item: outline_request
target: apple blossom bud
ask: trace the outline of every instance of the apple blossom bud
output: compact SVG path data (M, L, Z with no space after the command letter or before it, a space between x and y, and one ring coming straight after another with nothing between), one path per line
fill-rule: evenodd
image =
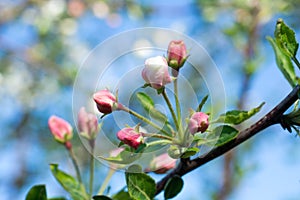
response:
M143 141L143 136L133 128L124 128L118 132L117 135L118 139L123 142L123 143L128 145L136 149L138 148L140 144L142 144L144 140Z
M117 109L118 109L119 104L116 102L116 98L109 90L105 89L99 91L93 95L93 98L97 105L98 110L102 113L104 114L108 114Z
M142 76L146 83L150 84L152 88L159 89L166 85L166 84L171 82L171 76L169 75L168 68L168 64L165 58L161 56L155 56L157 57L152 57L147 59L145 62L145 67L142 72Z
M206 114L202 112L195 112L191 117L189 121L188 127L191 134L196 134L194 133L200 132L202 133L206 131L209 125L209 121L208 120L209 116Z
M71 125L66 121L63 119L56 116L51 116L48 121L49 128L55 140L61 143L65 143L71 139L72 139L73 133Z
M96 115L86 112L85 108L83 107L82 107L79 112L78 115L78 128L81 135L89 140L91 140L95 139L99 130L98 121Z
M178 71L184 64L188 56L187 54L186 47L185 43L181 40L174 40L170 42L168 48L168 65L174 69Z
M151 161L150 166L150 170L154 172L155 173L159 174L163 174L170 170L171 169L175 168L176 164L176 159L171 158L167 153L165 153L156 157Z

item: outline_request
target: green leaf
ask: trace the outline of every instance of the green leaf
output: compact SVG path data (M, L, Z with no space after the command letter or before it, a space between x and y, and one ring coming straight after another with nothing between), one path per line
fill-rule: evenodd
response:
M239 132L239 131L232 127L227 125L223 125L215 128L207 137L208 140L213 141L214 139L214 142L211 142L211 145L217 146L221 146L227 143L236 138ZM217 139L217 141L214 145L214 143Z
M151 177L144 173L134 173L126 172L125 174L128 191L130 197L136 200L151 200L154 198L156 190L156 186L155 182Z
M275 33L274 32L276 42L283 52L291 58L295 57L298 49L299 45L297 42L295 35L295 33L291 28L286 25L282 19L278 19L277 22L276 26Z
M68 200L66 198L62 197L56 197L52 198L48 198L48 200Z
M126 192L123 190L120 191L111 198L114 200L133 200L130 196L128 192Z
M145 110L149 113L150 110L154 107L154 103L151 97L147 95L148 94L142 92L138 92L137 94L137 98Z
M142 167L141 166L137 164L132 164L134 165L129 166L127 170L128 173L142 173Z
M58 169L58 165L56 164L50 164L50 168L53 175L56 179L66 191L70 194L73 199L74 200L87 200L88 198L88 196L83 185L78 182L75 178L62 171Z
M112 200L112 199L106 196L102 195L96 195L98 196L93 196L93 198L91 199L96 200Z
M168 180L168 181L165 186L164 191L164 198L166 199L170 199L176 196L179 194L183 187L184 183L181 177L177 175L175 175L175 176Z
M162 122L166 122L168 119L166 115L156 109L154 103L153 99L148 95L146 93L140 92L138 94L137 92L137 97L138 101L139 101L146 112L152 117L157 120Z
M199 149L195 147L189 147L191 148L187 148L187 149L181 156L181 158L187 158L194 155L199 152Z
M241 123L248 119L260 111L260 110L265 103L262 103L257 107L248 111L241 111L237 110L229 111L224 114L221 114L219 117L214 123L223 123L232 124L236 125Z
M201 111L209 96L210 95L206 95L201 101L196 110L196 112L200 112Z
M278 67L284 76L292 87L295 87L297 83L297 79L295 73L294 67L289 56L286 55L276 42L276 40L268 36L267 39L271 44L275 53L276 61Z
M47 200L47 196L46 189L45 185L36 185L32 187L29 191L26 196L26 200Z

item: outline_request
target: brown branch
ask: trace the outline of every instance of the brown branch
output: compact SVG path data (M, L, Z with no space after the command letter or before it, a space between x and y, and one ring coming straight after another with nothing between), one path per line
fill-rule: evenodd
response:
M157 183L157 189L156 194L159 194L163 190L165 185L169 179L176 175L182 176L203 165L216 158L220 156L239 145L261 131L270 126L276 124L280 123L281 118L284 113L298 98L298 94L300 87L298 84L280 103L267 114L254 124L248 128L244 130L239 133L238 137L222 146L216 147L209 152L193 160L182 159L178 166Z

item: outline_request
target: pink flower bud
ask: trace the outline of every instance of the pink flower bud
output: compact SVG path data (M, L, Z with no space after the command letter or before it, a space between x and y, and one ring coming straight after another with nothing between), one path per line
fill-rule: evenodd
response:
M171 158L167 153L165 153L156 157L151 161L150 165L150 169L156 173L159 174L163 174L170 170L171 169L175 168L176 164L176 159Z
M98 121L96 115L95 115L91 113L87 113L84 107L82 107L79 112L78 115L78 127L80 134L89 140L95 139L96 136L99 130Z
M123 143L128 145L136 149L140 146L139 145L143 143L143 136L134 129L132 128L124 128L118 132L117 135L118 139L123 142Z
M171 82L171 76L169 75L168 68L168 64L165 58L161 56L155 56L157 57L148 58L145 62L145 67L142 72L142 76L146 83L150 84L152 88L159 89L166 85L166 84Z
M187 53L185 43L181 40L174 40L170 42L168 48L168 62L169 66L173 68L178 71L180 67L182 67L186 60L188 56Z
M206 114L202 112L195 112L190 119L188 126L189 130L191 134L196 134L194 133L200 132L202 133L206 131L209 125L209 121L208 120L209 116Z
M51 116L48 121L49 128L55 139L57 141L61 143L65 143L71 139L72 139L73 133L71 125L66 121L63 119L56 116Z
M118 105L117 101L116 103L116 98L109 90L105 89L99 91L93 95L93 98L97 105L98 110L102 113L104 114L108 114L112 112L112 111L117 109Z

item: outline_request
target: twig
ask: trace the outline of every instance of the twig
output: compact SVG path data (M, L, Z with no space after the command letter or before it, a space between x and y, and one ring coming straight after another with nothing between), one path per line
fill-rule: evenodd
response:
M177 167L157 183L157 188L156 195L160 193L169 179L176 175L182 176L203 165L216 158L220 156L239 145L261 131L270 126L276 124L280 123L281 118L284 113L292 104L298 100L298 94L300 87L298 84L280 103L267 114L254 124L248 128L240 132L238 137L222 146L217 147L213 149L209 152L193 160L187 160L181 161Z

